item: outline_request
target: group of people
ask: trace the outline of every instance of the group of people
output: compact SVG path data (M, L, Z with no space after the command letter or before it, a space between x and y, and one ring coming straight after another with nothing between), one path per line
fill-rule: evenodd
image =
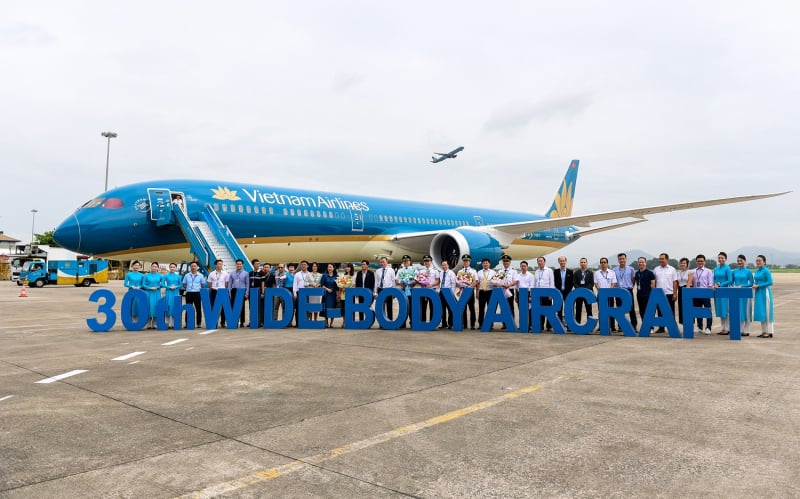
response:
M410 291L414 288L449 289L459 297L466 287L475 290L463 311L462 324L474 330L482 327L492 289L502 288L513 315L520 309L518 289L523 288L557 288L565 298L573 289L584 288L593 291L613 287L626 289L633 299L628 315L635 329L647 307L652 290L658 288L665 294L673 314L678 310L678 322L683 324L682 291L686 287L704 288L737 287L753 289L752 297L741 299L740 317L730 318L728 300L714 300L713 315L721 319L720 335L729 334L731 319L740 320L742 336L749 336L751 322L761 322L761 338L773 338L772 277L763 255L757 256L755 272L749 269L744 255L738 255L735 271L727 263L727 253L721 252L717 256L718 265L712 270L705 267L705 255L696 255L694 268L689 269L689 258L681 258L678 270L670 265L667 253L659 254L659 264L651 270L645 258L638 258L636 268L628 265L626 253L617 254L618 266L610 269L607 257L600 258L600 269L590 270L587 258L581 258L577 269L567 268L567 257L559 256L557 269L547 268L545 257L538 257L534 268L530 269L527 261L520 262L519 270L512 268L510 255L502 255L499 268L492 268L492 260L483 258L480 269L472 268L470 254L462 255L462 268L456 272L450 269L448 260L441 261L441 271L433 266L433 259L425 254L420 268L414 268L410 255L403 255L401 267L394 269L385 257L380 259L380 269L372 270L368 261L363 260L358 271L348 262L341 276L332 263L321 273L317 263L303 260L298 265L279 263L273 269L271 264L252 260L253 270L249 273L243 270L243 260L236 260L234 272L225 271L221 260L215 261L215 269L205 278L194 261L189 272L181 277L174 263L169 264L169 272L162 275L158 262L152 263L150 274L141 274L139 262L132 262L133 272L126 274L125 287L142 290L148 294L148 328L156 328L157 306L163 291L168 307L169 327L173 327L172 318L174 299L182 290L187 304L194 306L197 327L202 321L200 290L208 286L213 305L220 289L227 289L232 304L239 293L246 299L259 299L257 326L263 328L265 313L275 319L282 318L286 311L284 301L276 298L270 305L264 302L265 288L287 288L296 302L299 289L306 288L323 288L323 296L310 298L320 304L327 328L332 327L334 318L325 311L342 306L345 290L352 287L367 288L376 296L383 289L391 287L402 290L408 301L409 311L412 303ZM574 318L581 324L584 310L588 318L593 315L591 304L579 297L575 302ZM441 329L453 329L453 315L444 297L440 295L442 303ZM422 298L420 314L423 321L433 316L433 305L429 298ZM695 333L711 334L712 319L696 319ZM393 300L384 300L382 313L391 321L394 316ZM694 299L694 307L711 308L711 298ZM239 326L244 328L246 307L242 307L238 319ZM540 328L551 332L553 325L541 317ZM288 326L297 326L297 306ZM612 317L609 321L610 331L620 331ZM563 324L565 310L558 310L558 318ZM542 297L541 305L552 305L549 298ZM622 301L616 298L615 306L621 306ZM222 311L222 327L227 322ZM309 317L317 321L318 312ZM139 313L135 308L134 321ZM665 332L662 327L654 332Z

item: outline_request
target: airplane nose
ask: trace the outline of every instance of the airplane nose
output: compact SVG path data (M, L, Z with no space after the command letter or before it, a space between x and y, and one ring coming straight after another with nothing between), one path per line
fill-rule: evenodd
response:
M55 230L53 236L56 242L63 247L75 252L80 252L81 235L80 230L80 226L76 216L73 214L72 216L60 224Z

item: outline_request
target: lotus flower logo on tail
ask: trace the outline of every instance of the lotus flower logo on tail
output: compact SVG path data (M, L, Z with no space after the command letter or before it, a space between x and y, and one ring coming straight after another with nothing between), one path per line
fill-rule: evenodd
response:
M549 218L553 218L570 216L572 211L574 195L574 183L567 184L567 182L563 180L561 187L555 197L548 215Z
M233 201L237 201L242 199L237 195L237 190L231 190L227 187L218 186L218 189L210 189L214 194L213 199Z

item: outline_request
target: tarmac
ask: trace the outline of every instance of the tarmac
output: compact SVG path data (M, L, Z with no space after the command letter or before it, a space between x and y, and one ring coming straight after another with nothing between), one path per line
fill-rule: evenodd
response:
M5 280L0 289L0 497L451 497L800 497L800 274L775 274L775 338L758 339L759 324L752 324L751 335L738 341L715 335L673 340L663 335L640 338L494 332L398 331L202 329L128 332L119 323L108 333L90 333L85 320L96 316L97 305L87 299L100 286L123 296L120 281L85 289L68 286L29 289L27 298L18 297L21 288Z

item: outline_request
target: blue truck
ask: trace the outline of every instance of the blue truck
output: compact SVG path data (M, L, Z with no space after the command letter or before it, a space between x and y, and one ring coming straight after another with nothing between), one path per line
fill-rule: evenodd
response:
M108 283L108 260L81 260L33 260L25 262L20 273L20 277L16 284L22 286L26 281L31 286L40 288L47 284L70 285L87 287L97 283Z

